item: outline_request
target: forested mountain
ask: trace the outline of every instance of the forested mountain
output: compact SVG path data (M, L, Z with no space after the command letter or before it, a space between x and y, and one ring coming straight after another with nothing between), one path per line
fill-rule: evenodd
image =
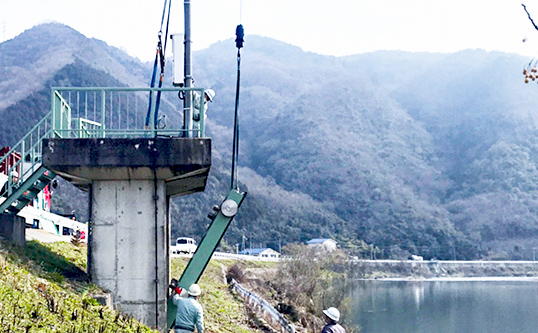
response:
M224 240L231 246L241 243L244 235L251 246L272 246L319 237L333 237L354 254L368 244L374 244L378 256L400 258L410 253L439 258L532 258L532 249L538 242L538 122L536 108L538 86L523 83L522 68L530 59L511 54L470 50L449 54L412 53L387 51L344 57L321 56L281 42L256 36L246 36L241 69L239 179L248 196ZM151 64L143 63L100 41L89 39L62 24L48 24L38 26L0 45L0 112L6 120L0 124L0 145L10 145L17 141L29 127L49 110L50 86L146 86L150 80ZM208 133L213 139L213 164L205 192L172 200L173 236L190 235L200 239L209 221L206 216L212 204L218 203L229 187L237 59L233 40L227 40L193 54L196 86L213 88L217 95L208 112ZM77 209L84 217L87 205L82 194L79 201L61 199L75 195L66 183L55 193L57 210Z

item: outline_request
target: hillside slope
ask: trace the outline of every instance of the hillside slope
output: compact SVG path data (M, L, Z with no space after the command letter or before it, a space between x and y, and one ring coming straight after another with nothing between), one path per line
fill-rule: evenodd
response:
M304 241L316 237L333 237L350 251L370 250L356 243L374 244L383 258L404 258L413 252L428 258L453 258L455 250L458 259L489 257L531 258L533 242L538 241L538 143L538 120L534 101L538 99L538 87L524 84L521 69L529 60L513 54L472 50L449 54L378 52L338 58L303 52L300 48L263 37L247 36L242 55L239 174L242 189L250 193L224 240L231 248L247 239L247 245L278 248L281 244ZM151 67L102 42L86 38L68 27L54 23L35 27L0 46L0 80L5 98L0 100L0 112L6 121L0 124L0 143L10 145L48 110L49 87L57 85L88 86L147 85ZM208 223L206 216L213 204L219 203L229 186L236 71L236 51L232 40L217 43L193 55L196 85L213 88L218 94L209 109L207 132L212 138L213 165L205 192L172 200L172 235L202 237ZM55 193L55 209L69 213L74 209L82 219L87 218L87 199L64 184ZM166 111L172 117L180 118L179 113L172 108ZM168 86L171 79L169 66L164 80Z
M0 297L2 301L0 308L0 321L5 332L89 332L157 332L137 322L129 316L100 305L93 297L104 293L101 289L88 281L85 273L86 265L86 247L60 242L46 244L35 241L28 242L26 247L16 247L0 240ZM204 308L206 328L212 332L260 332L242 304L230 294L223 273L226 263L212 261L208 267L200 282L203 292L200 301ZM176 257L172 262L172 276L178 277L186 266L186 260Z
M87 282L84 271L85 267L85 249L72 246L66 243L56 243L45 246L36 242L29 242L25 248L14 247L4 242L0 242L0 297L2 301L0 308L0 318L4 332L113 332L117 331L128 332L155 332L127 316L100 305L92 296L103 293L98 287Z

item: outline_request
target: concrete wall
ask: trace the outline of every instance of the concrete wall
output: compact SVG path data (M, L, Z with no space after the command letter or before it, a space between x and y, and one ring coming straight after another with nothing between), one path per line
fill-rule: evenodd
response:
M3 213L5 214L0 214L0 237L13 243L19 246L25 246L25 219L19 216L11 214L7 214Z
M157 196L155 201L155 185L153 180L127 180L125 181L96 181L92 182L90 234L91 250L89 254L89 273L93 281L113 295L113 304L120 310L130 314L140 321L152 327L158 327L162 332L166 324L166 301L169 278L169 229L165 183L161 180L157 180Z
M385 260L354 260L346 265L351 265L354 278L411 278L462 277L534 277L538 276L538 261L441 261Z

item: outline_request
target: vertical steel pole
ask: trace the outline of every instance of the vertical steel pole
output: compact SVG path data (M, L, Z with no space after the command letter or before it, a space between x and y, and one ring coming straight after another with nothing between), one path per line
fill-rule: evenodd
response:
M106 124L105 126L106 116L106 97L105 90L101 90L101 136L98 137L104 138L105 136Z
M192 80L191 51L191 45L190 4L190 0L184 0L184 12L185 32L184 47L185 51L184 62L184 80L185 88L191 88L193 84ZM193 135L192 131L193 127L192 116L192 91L188 90L185 92L184 105L184 123L185 137L192 137ZM201 108L204 106L202 104Z

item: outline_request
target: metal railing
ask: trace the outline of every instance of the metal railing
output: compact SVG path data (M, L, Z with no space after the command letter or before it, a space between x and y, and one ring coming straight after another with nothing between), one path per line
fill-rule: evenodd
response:
M159 136L174 137L205 137L204 88L184 88L180 87L166 88L95 87L88 88L72 87L59 87L52 90L51 108L55 135L64 138L90 138L119 137L127 138L134 137L155 137ZM179 96L184 97L189 90L195 98L200 98L192 105L201 105L199 121L191 128L185 125L183 103ZM159 107L157 112L156 102L158 94L160 97ZM158 112L158 117L154 116Z
M236 291L244 299L246 304L255 312L259 314L261 313L270 326L275 329L275 326L278 326L280 332L296 333L293 324L289 323L287 319L280 313L270 304L266 301L243 287L238 283L237 283L233 278L231 284L232 289Z
M64 138L144 137L155 137L159 136L176 137L205 137L205 117L203 88L144 88L110 87L88 88L63 87L52 89L51 100L51 111L46 115L18 142L6 153L0 159L0 165L13 155L21 157L7 169L8 180L0 192L0 196L9 197L18 186L26 180L41 166L42 158L42 139L55 137ZM185 129L183 125L183 103L179 100L178 95L185 96L187 91L196 92L201 106L200 119L194 129ZM154 102L150 105L149 98L155 102L157 94L161 94L159 110L163 117L155 119L156 107ZM171 118L170 124L164 122L165 117ZM149 125L145 127L147 117Z
M20 159L11 165L7 171L8 179L5 186L0 191L1 196L8 196L12 194L13 190L31 176L41 165L42 149L41 141L45 138L49 138L53 136L52 123L52 111L43 118L17 143L6 153L0 159L0 164L2 163L13 154L20 154Z

